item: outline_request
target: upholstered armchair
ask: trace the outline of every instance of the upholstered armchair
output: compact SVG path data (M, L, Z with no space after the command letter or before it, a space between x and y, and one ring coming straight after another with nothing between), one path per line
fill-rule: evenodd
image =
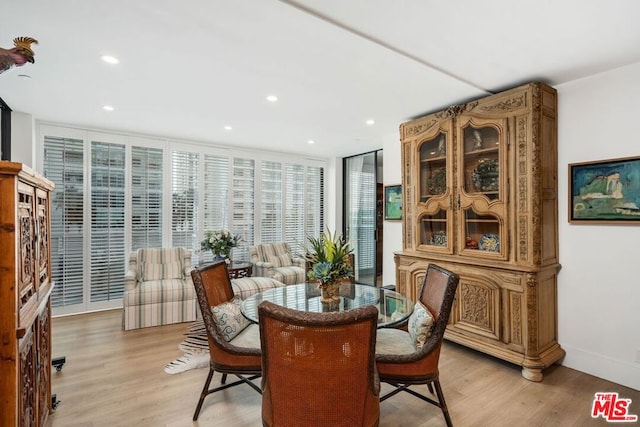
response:
M191 277L191 252L183 248L142 248L130 254L128 268L124 280L125 290L123 296L123 326L124 330L192 321L196 320L197 314L197 299Z
M249 250L251 261L254 265L254 275L259 276L272 278L287 285L305 283L306 275L304 258L292 255L288 244L283 242L278 243L260 244L254 246L250 246Z

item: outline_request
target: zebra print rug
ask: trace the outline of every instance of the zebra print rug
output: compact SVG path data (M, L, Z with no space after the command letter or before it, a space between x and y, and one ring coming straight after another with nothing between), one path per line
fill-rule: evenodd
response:
M168 374L177 374L188 370L206 367L209 365L209 350L205 327L203 321L199 319L188 325L185 339L178 345L178 349L182 351L184 355L174 360L165 366L164 371Z

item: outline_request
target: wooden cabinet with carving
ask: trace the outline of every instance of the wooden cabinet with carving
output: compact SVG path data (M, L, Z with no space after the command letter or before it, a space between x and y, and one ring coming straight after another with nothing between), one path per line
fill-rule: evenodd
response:
M20 163L0 161L0 337L0 426L45 426L52 409L51 392L51 372L50 297L53 286L51 278L49 232L50 228L50 211L49 196L54 187L51 182Z
M415 300L427 265L433 262L458 273L461 279L446 338L523 366L523 377L536 381L542 380L542 370L565 355L557 342L556 277L560 267L558 259L557 190L557 95L555 89L539 82L526 85L427 115L401 125L403 196L403 251L396 253L397 289Z

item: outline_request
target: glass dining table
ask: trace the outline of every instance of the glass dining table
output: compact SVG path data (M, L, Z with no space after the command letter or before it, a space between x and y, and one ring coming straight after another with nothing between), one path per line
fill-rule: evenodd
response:
M320 291L316 283L305 283L296 285L290 285L266 290L255 294L245 299L240 307L244 316L254 323L258 323L258 305L263 301L269 301L291 309L302 311L319 313L326 312L345 311L373 304L378 310L378 328L385 327L391 327L401 323L411 315L414 305L410 299L394 291L367 285L345 283L340 286L340 300L329 303L321 302Z

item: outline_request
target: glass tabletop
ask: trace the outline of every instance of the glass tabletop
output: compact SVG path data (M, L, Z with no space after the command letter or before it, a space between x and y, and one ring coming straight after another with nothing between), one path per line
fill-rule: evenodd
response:
M373 304L378 310L378 327L389 327L400 323L411 315L413 308L413 304L411 300L397 292L367 285L351 284L343 284L340 288L340 300L332 303L324 303L320 301L320 290L315 283L304 283L306 284L291 285L270 289L253 295L244 300L241 306L242 314L253 323L258 323L258 315L257 306L263 301L269 301L291 309L316 313L336 311L344 311Z

